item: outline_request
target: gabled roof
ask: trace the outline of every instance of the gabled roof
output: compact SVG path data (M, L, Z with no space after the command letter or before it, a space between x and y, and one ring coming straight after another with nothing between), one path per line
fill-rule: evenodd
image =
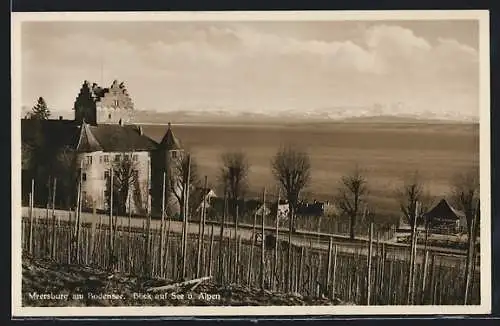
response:
M80 137L77 149L78 151L89 152L95 151L114 152L148 151L155 150L158 144L148 137L142 134L134 126L106 125L100 125L94 126L84 123L83 122L81 129Z
M182 149L182 147L179 141L175 136L172 131L170 122L169 124L168 122L168 127L166 132L164 136L160 142L160 146L165 149L168 150L178 150Z
M444 199L442 199L437 205L426 213L425 212L424 216L431 219L437 218L444 219L457 220L464 217L463 213L455 209Z
M43 146L49 146L52 148L61 148L66 146L82 152L91 152L95 151L114 152L151 151L157 149L158 145L155 141L142 134L140 129L132 125L126 125L122 126L105 124L96 126L91 125L84 122L80 125L76 122L72 120L43 120L21 119L21 133L22 143L29 146L36 146L43 143Z

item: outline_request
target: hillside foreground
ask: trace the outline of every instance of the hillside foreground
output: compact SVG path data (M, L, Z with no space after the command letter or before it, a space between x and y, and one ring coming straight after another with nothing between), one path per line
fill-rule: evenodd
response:
M159 287L176 283L170 280L146 279L135 276L106 272L89 266L60 264L46 259L37 259L24 255L22 265L22 306L41 307L53 307L70 306L74 307L107 306L264 306L340 305L345 304L341 300L335 299L304 297L298 294L288 294L280 293L237 285L218 285L210 280L200 283L174 287L164 291L147 291L153 287Z

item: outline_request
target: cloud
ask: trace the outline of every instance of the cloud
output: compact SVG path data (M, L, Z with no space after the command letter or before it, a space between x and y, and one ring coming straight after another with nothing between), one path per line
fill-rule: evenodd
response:
M443 38L433 42L417 35L411 30L403 27L380 24L363 30L358 41L347 40L329 41L321 39L302 39L265 32L242 26L216 26L204 25L167 30L150 38L146 35L138 40L121 36L81 32L56 36L46 35L42 38L32 38L23 45L23 79L28 81L23 84L23 99L27 101L47 91L47 100L58 107L71 107L76 90L84 79L99 80L100 66L104 63L106 77L125 80L136 104L142 108L177 109L187 105L205 107L230 105L237 109L245 110L257 107L278 111L282 106L299 108L332 106L352 102L371 104L375 102L408 101L408 107L416 107L411 102L433 107L431 102L456 106L457 89L461 90L460 96L468 106L453 108L461 112L475 112L471 105L476 102L478 83L478 54L476 50L453 39ZM50 79L51 85L43 85L43 79ZM420 97L430 96L428 102ZM417 102L412 97L419 97Z

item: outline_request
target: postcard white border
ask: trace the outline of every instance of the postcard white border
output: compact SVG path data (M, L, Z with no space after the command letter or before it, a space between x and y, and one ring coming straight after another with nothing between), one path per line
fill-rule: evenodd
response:
M413 315L424 315L433 314L444 315L487 314L491 312L491 224L490 143L490 109L489 12L485 10L434 10L430 11L337 11L225 12L105 12L11 13L11 41L12 119L11 123L12 137L12 230L12 317L51 317L108 316L112 317L139 316L157 317L180 316L245 316L330 315L392 315L396 314ZM299 306L223 307L59 307L22 307L21 302L22 267L21 262L21 220L19 216L21 205L20 179L21 149L20 119L21 115L21 57L21 23L28 21L190 21L348 21L456 20L468 20L479 20L480 88L480 162L481 224L481 304L474 306Z

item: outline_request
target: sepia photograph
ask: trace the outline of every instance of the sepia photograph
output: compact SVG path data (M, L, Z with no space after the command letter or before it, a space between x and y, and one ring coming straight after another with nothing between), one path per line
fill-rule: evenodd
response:
M380 11L376 12L12 13L12 257L13 316L127 316L409 314L487 313L491 310L489 40L488 11Z

